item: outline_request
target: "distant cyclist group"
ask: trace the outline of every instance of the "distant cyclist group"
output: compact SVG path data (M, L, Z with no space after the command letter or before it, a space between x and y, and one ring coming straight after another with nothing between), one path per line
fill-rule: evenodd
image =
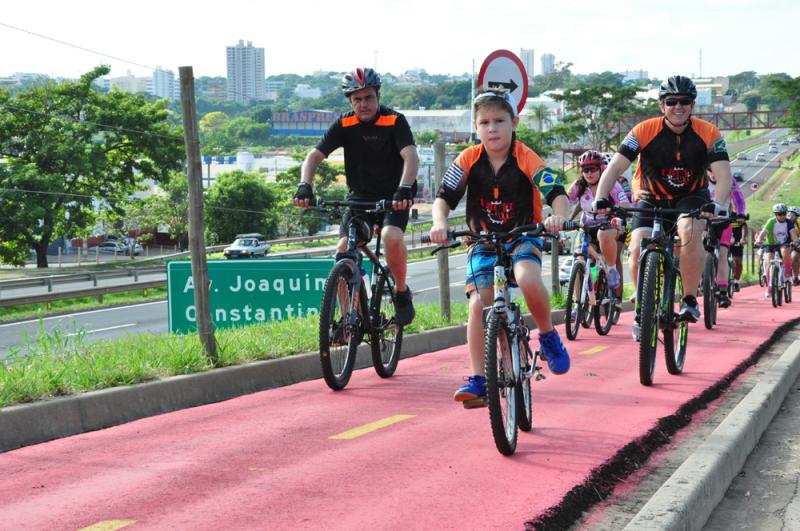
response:
M481 89L472 102L475 129L479 142L461 151L446 171L434 198L429 240L443 248L456 245L447 221L450 213L465 198L467 231L459 231L468 247L465 288L469 306L466 337L471 371L453 397L468 408L492 401L492 388L508 401L510 390L537 374L536 360L540 355L554 375L570 370L570 357L551 319L550 299L542 278L543 235L556 235L580 214L580 237L574 239L574 263L567 293L567 336L573 340L579 326L589 327L593 318L598 331L605 334L616 321L623 303L623 257L626 247L635 308L632 336L641 343L640 375L644 384L652 383L652 359L657 335L663 331L665 348L671 349L670 372L681 372L688 324L701 319L698 290L702 290L705 313L726 307L739 287L748 220L743 194L732 177L727 146L716 126L692 115L698 91L690 78L678 75L664 80L658 93L661 116L642 121L633 127L613 154L589 149L578 157L579 177L567 190L561 175L515 136L519 121L517 101L506 91ZM403 237L416 191L417 153L410 127L403 115L380 104L381 78L372 68L358 68L344 75L341 87L353 110L339 117L305 158L293 204L306 208L317 204L312 183L317 166L336 149L343 147L348 198L335 204L343 208L336 262L344 264L326 288L327 305L321 315L320 334L323 368L335 377L333 388L342 388L341 370L350 373L357 346L363 341L401 341L402 329L416 317L410 289L406 284L407 252ZM799 284L798 207L776 204L771 218L754 238L761 250L768 297L775 282L770 264L779 262L780 288ZM489 344L520 335L518 327L504 303L506 285L519 288L536 325L540 347L530 360L530 349ZM369 258L385 278L382 287L364 275L360 255L374 234L379 245ZM526 360L512 364L498 354L490 363L488 351L510 351ZM625 176L633 161L638 163L630 183ZM498 325L490 315L503 312L505 321ZM343 347L342 361L334 362L334 350ZM384 298L388 304L367 304L369 298ZM385 245L386 263L381 260L380 239ZM545 203L553 213L544 217ZM392 371L377 370L384 377ZM496 333L499 326L509 335Z

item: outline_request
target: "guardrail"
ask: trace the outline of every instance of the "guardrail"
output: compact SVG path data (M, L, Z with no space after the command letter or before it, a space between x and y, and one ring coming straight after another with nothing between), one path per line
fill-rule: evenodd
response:
M152 266L144 268L131 268L107 270L58 275L46 276L12 280L0 281L0 295L5 290L16 289L26 287L47 286L48 292L52 292L54 284L82 281L93 281L93 285L97 287L98 279L128 277L133 277L135 282L138 282L138 276L142 274L165 272L164 266Z
M58 300L86 297L98 297L102 302L102 296L117 292L130 291L133 289L140 289L144 290L154 288L162 287L166 285L166 280L157 280L138 283L134 288L129 285L111 286L55 293L51 293L10 298L4 299L0 299L0 307L5 307L18 305L46 303Z

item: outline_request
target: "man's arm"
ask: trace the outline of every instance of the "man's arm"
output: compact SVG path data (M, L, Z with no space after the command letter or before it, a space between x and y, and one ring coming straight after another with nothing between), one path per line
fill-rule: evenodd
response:
M307 155L301 167L301 177L296 194L293 198L293 204L298 207L305 208L309 207L314 199L313 188L313 179L316 171L319 165L326 157L320 150L314 148Z
M447 219L450 212L450 208L446 201L442 198L435 198L432 209L432 219L433 223L429 233L432 243L445 244L447 241L447 236L448 224Z
M726 205L731 197L732 177L730 166L730 162L726 160L718 160L710 164L711 171L716 179L715 195L712 199L719 205Z
M626 171L631 166L631 161L621 154L617 152L613 156L609 164L602 174L599 182L595 198L608 198L610 193L616 182L617 177Z

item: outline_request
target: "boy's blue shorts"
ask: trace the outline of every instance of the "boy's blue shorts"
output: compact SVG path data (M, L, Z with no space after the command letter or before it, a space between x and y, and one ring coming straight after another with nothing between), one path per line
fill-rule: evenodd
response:
M496 258L495 250L490 246L483 244L476 244L468 251L467 270L465 289L467 297L479 288L486 289L493 287L494 266ZM543 247L542 237L521 236L506 244L506 250L511 252L512 267L522 260L530 260L541 266L541 254ZM517 286L512 280L510 286Z

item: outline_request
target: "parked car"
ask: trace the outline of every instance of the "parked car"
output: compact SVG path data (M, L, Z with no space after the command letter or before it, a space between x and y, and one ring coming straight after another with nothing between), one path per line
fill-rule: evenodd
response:
M739 152L737 155L737 160L748 160L748 156L746 152Z
M111 254L130 255L130 248L128 244L118 241L107 241L101 243L96 246L98 252L105 254ZM138 242L133 244L134 255L139 255L143 250L142 246Z
M760 152L756 154L755 161L766 161L766 157L764 153L762 152Z
M559 270L559 281L562 286L568 284L570 278L572 266L574 262L574 257L569 257L560 265Z
M779 149L777 145L770 145L768 150L770 154L771 153L779 153Z
M732 174L733 177L736 181L741 182L744 180L743 175L743 171L739 169L732 171Z
M258 256L266 256L270 249L270 245L263 240L263 235L256 233L249 233L245 234L239 234L231 245L227 247L223 250L223 254L227 259L238 258L250 258Z

